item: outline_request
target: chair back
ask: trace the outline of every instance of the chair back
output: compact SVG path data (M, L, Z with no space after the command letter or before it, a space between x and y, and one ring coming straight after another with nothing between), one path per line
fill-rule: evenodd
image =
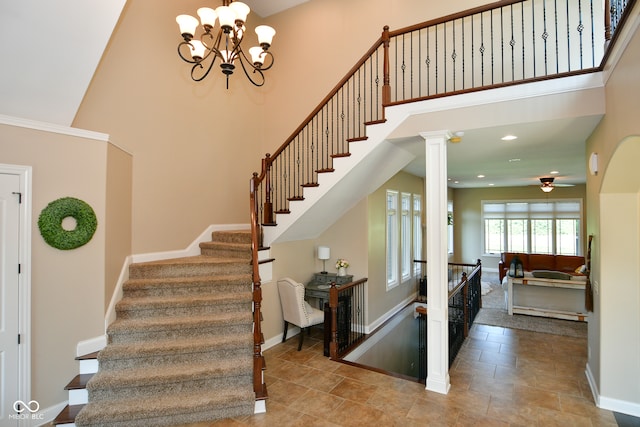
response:
M305 288L303 284L295 281L292 278L286 277L277 281L278 289L283 313L283 317L285 321L301 327L305 327L309 325L310 321L310 317L307 309L307 305L304 299L305 292Z

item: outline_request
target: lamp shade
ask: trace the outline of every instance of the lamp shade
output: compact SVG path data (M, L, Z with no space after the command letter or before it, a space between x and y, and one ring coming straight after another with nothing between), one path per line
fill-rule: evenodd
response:
M197 10L197 13L203 26L207 26L214 27L216 22L217 16L214 10L210 8L202 7Z
M183 36L188 35L190 40L195 34L198 23L199 23L197 19L192 16L188 15L180 15L176 17L176 22L179 24L180 32Z
M326 260L330 259L330 248L325 246L319 246L318 249L318 259L322 260Z
M258 37L259 43L265 50L269 48L272 43L272 40L276 32L273 28L265 25L261 25L257 27L256 26L255 31Z

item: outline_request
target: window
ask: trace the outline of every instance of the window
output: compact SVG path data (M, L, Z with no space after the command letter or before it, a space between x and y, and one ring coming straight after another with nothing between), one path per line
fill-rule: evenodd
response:
M422 239L422 199L421 195L413 194L413 249L414 253L413 258L417 260L422 259L422 248L423 244ZM420 277L422 264L420 263L414 263L414 277Z
M398 193L395 191L387 190L386 217L386 247L387 269L387 289L399 285L398 274L398 226L397 215Z
M401 196L401 266L402 280L405 281L411 278L412 272L411 266L412 262L411 256L412 252L412 231L411 198L411 194L407 193L402 193Z
M497 254L503 252L513 252L570 255L580 255L581 249L581 236L582 204L581 200L557 200L540 202L534 201L529 202L517 201L483 201L482 206L484 226L484 250L486 254Z
M422 259L423 238L422 233L422 196L417 194L387 190L386 195L386 257L387 279L387 290L409 280L413 277L418 277L422 271L419 263L414 263L413 259Z

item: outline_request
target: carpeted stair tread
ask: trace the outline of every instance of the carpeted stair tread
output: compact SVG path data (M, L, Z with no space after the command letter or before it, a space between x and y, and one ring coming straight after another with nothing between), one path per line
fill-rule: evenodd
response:
M218 304L228 304L250 302L252 301L252 292L232 292L234 293L214 294L206 294L191 296L173 296L143 297L125 297L116 304L116 311L134 310L135 309L150 310L156 308L163 308L168 306L181 307L187 307Z
M167 353L191 353L208 352L215 348L222 349L236 349L251 348L253 344L253 333L245 333L247 334L225 335L221 335L212 337L198 338L189 337L178 340L174 340L128 343L110 344L98 353L98 362L108 359L129 358L141 358L153 355L159 355Z
M239 260L245 260L249 261L251 258L251 244L243 243L212 242L211 242L203 242L199 244L202 255L235 258Z
M239 243L251 244L251 230L235 230L231 231L213 231L211 237L211 241L216 242Z
M172 277L184 277L236 274L251 274L251 265L249 260L240 260L236 258L224 258L212 256L199 255L189 257L175 258L162 260L137 263L131 264L129 270L130 279L145 278Z
M207 313L238 311L251 311L252 297L251 291L242 293L199 294L192 297L186 296L171 297L129 298L123 298L116 306L116 315L123 318L160 317L173 315L177 316L194 315L199 315Z
M251 311L245 312L232 312L214 313L206 315L192 316L170 316L149 318L127 319L117 319L108 327L107 334L113 334L129 332L131 333L144 332L163 330L186 330L198 328L215 328L216 326L246 324L252 324L253 318Z
M146 295L150 293L164 293L173 292L173 293L198 291L207 292L227 291L235 287L240 288L246 287L251 290L251 278L250 274L237 274L233 275L226 275L182 277L170 277L129 279L123 285L123 292L125 295L130 294L140 294Z
M78 415L75 422L76 426L113 427L164 426L191 423L252 414L255 400L255 396L251 388L230 388L213 390L209 393L195 392L137 398L123 399L116 404L112 402L89 402Z
M173 384L189 381L200 381L212 377L233 377L246 376L251 380L252 354L242 357L238 357L231 360L213 360L208 364L196 363L186 363L163 366L152 366L134 369L124 369L117 372L99 372L92 377L86 387L90 392L101 388L126 388L134 386L142 387L157 384L165 384L169 387Z

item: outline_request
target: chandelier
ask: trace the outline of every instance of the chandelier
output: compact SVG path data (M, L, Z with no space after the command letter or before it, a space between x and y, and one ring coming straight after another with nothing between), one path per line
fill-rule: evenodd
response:
M214 9L203 7L196 10L200 20L190 15L180 15L176 17L183 40L178 46L178 53L181 59L188 63L193 65L191 69L191 78L195 81L200 81L207 77L216 61L219 60L221 71L226 77L226 86L228 90L229 76L233 74L238 63L251 83L256 86L262 86L265 81L263 71L270 69L274 61L273 55L268 50L271 45L275 31L272 27L261 25L255 28L259 45L249 48L249 58L242 47L246 29L245 24L250 8L242 2L229 0L222 0L222 5ZM196 37L196 32L200 23L201 31L200 37ZM220 27L215 31L216 19Z

